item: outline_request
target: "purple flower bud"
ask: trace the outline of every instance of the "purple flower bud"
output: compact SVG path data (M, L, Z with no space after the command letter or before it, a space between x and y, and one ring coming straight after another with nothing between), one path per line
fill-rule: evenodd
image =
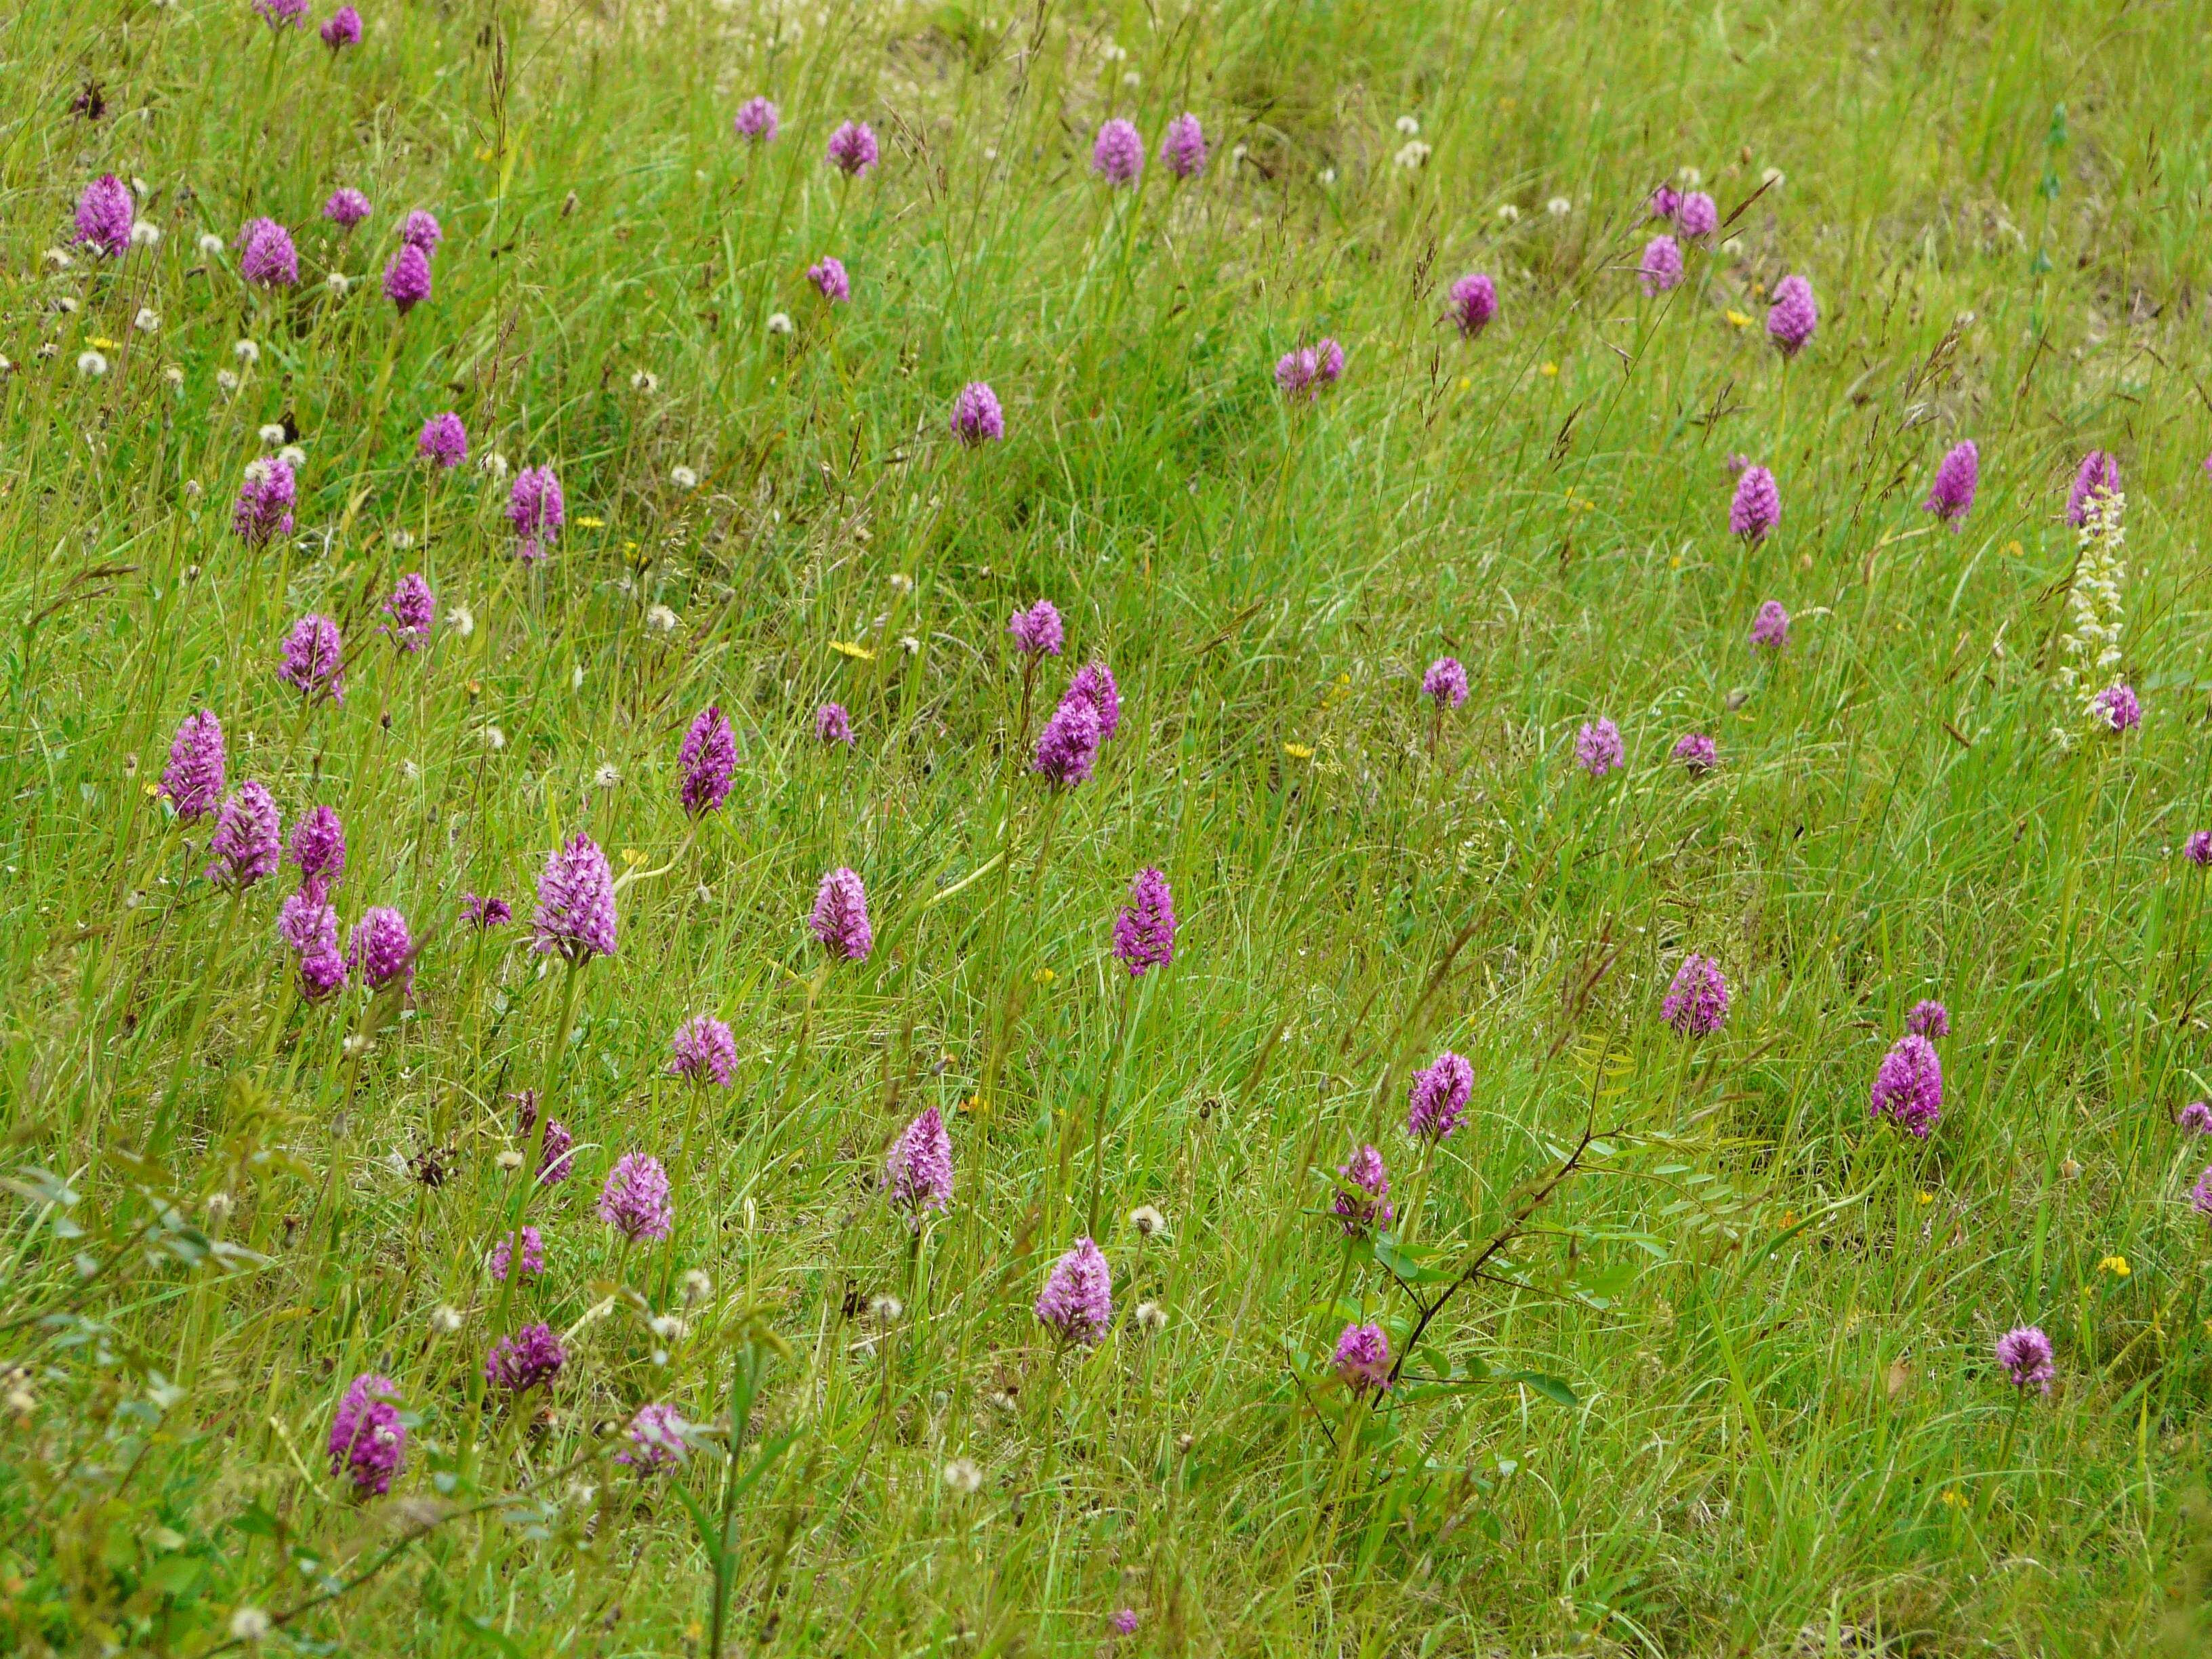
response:
M1117 1635L1125 1637L1133 1634L1139 1628L1141 1621L1136 1609L1125 1607L1114 1612L1109 1618L1109 1624Z
M373 993L398 979L404 990L411 991L415 973L413 945L403 915L389 905L368 908L356 925L349 938L345 963Z
M2034 1386L2048 1395L2055 1373L2055 1356L2050 1339L2039 1327L2023 1326L2008 1331L1996 1340L1994 1357L2008 1373L2008 1382L2023 1392Z
M682 1462L688 1453L690 1426L674 1406L654 1403L640 1407L625 1431L629 1448L617 1453L614 1462L648 1473Z
M729 793L736 765L736 750L733 730L717 704L709 704L694 720L679 748L678 763L684 775L679 793L684 810L695 817L719 809Z
M824 744L854 744L855 738L848 712L842 704L832 702L823 704L815 711L814 727L818 740Z
M776 106L765 97L757 95L746 100L738 109L733 119L733 128L737 136L755 143L771 142L776 137L780 126L780 113Z
M386 629L400 649L412 653L420 651L429 640L435 616L434 598L425 577L417 572L402 575L383 608L392 621Z
M1682 195L1674 221L1684 236L1693 240L1703 240L1710 238L1717 231L1719 221L1717 204L1711 195L1702 191L1693 191Z
M295 825L289 842L289 858L299 870L303 883L327 888L341 880L346 862L346 844L342 821L336 810L326 805L319 805L302 816Z
M2101 450L2092 450L2083 458L2069 492L2066 513L2068 525L2079 529L2087 522L2088 504L2099 492L2118 495L2121 488L2121 473L2116 457Z
M1358 1237L1389 1224L1395 1214L1388 1197L1389 1185L1384 1160L1376 1147L1364 1144L1339 1170L1344 1187L1352 1190L1339 1190L1332 1206L1347 1237Z
M1027 611L1014 611L1007 629L1018 651L1032 657L1061 654L1064 641L1064 629L1060 616L1048 599L1041 599Z
M617 920L612 874L604 853L588 836L579 831L550 855L538 884L538 907L534 918L534 951L557 955L579 964L596 955L612 956L617 944Z
M250 283L268 289L293 287L298 281L298 257L289 234L282 224L263 216L247 222L236 243L240 274Z
M349 232L369 216L373 211L370 201L361 190L351 187L341 187L332 192L323 205L322 216Z
M1161 163L1178 179L1188 180L1200 174L1207 162L1207 144L1200 118L1187 112L1171 119L1166 127L1158 154Z
M868 124L846 121L833 131L827 146L827 160L849 178L863 177L878 163L879 152L876 137Z
M345 964L338 948L338 927L336 912L327 902L322 884L312 879L283 902L278 924L278 934L297 956L301 994L310 1002L319 1001L336 992L344 983Z
M1451 314L1463 337L1473 339L1494 319L1498 307L1494 281L1488 274L1469 274L1455 281L1449 290Z
M392 1402L398 1396L398 1386L390 1377L374 1372L358 1375L347 1388L335 1412L327 1445L331 1475L347 1479L357 1497L386 1496L402 1465L408 1431Z
M1620 769L1624 763L1624 746L1616 724L1608 718L1601 716L1595 722L1583 723L1578 729L1576 744L1576 760L1591 777L1597 778Z
M1347 1323L1336 1343L1332 1362L1339 1378L1354 1395L1380 1393L1390 1387L1391 1352L1387 1335L1377 1323Z
M344 687L343 652L337 626L330 617L311 612L300 618L284 641L278 677L311 699L320 696L343 702Z
M1923 1000L1917 1002L1908 1012L1906 1025L1910 1033L1931 1040L1948 1036L1951 1027L1948 1010L1942 1002L1933 1000Z
M1779 651L1787 642L1790 617L1784 606L1778 600L1767 599L1759 605L1748 638L1753 647Z
M917 1216L924 1209L945 1212L953 1194L953 1170L950 1139L939 1110L933 1104L908 1123L893 1147L886 1166L885 1178L892 1206Z
M1043 775L1051 785L1067 788L1090 779L1100 745L1100 724L1097 706L1086 698L1071 697L1060 703L1039 736L1031 769Z
M524 1281L541 1277L544 1267L544 1255L541 1231L537 1226L526 1224L520 1229L520 1277ZM514 1264L513 1244L515 1234L502 1235L493 1246L489 1266L493 1279L505 1284Z
M362 22L357 11L350 3L341 7L321 27L319 34L322 40L334 53L347 46L358 45L362 38Z
M1652 238L1643 251L1637 274L1644 293L1648 298L1670 290L1679 285L1683 276L1683 258L1680 246L1673 237L1663 234Z
M544 1127L538 1184L547 1187L565 1182L574 1172L571 1152L574 1143L572 1133L560 1121L549 1119ZM514 1097L518 1105L518 1135L526 1146L531 1140L538 1121L538 1097L536 1091L526 1090Z
M451 411L434 414L425 422L418 439L417 453L442 470L452 470L466 460L469 451L466 430L459 416Z
M304 27L309 9L309 0L253 0L252 9L268 22L272 30Z
M257 781L247 780L222 805L209 848L213 860L203 872L210 880L239 891L275 872L282 859L280 812L265 787Z
M293 509L296 502L296 481L291 464L281 459L261 457L248 465L234 507L233 532L252 547L264 545L275 537L291 535L295 526Z
M2212 831L2198 830L2191 834L2184 842L2183 855L2187 860L2201 867L2212 865Z
M1713 769L1717 763L1717 744L1708 734L1692 732L1682 737L1673 748L1672 754L1692 776L1701 775Z
M2115 733L2124 732L2139 726L2142 718L2139 698L2132 688L2124 684L2116 684L2096 694L2092 705L2096 715Z
M403 244L416 248L426 257L434 254L442 241L444 234L436 216L426 210L416 210L410 212L403 224L400 234Z
M1340 379L1345 370L1346 362L1344 349L1334 337L1324 337L1315 346L1315 374L1317 383L1323 386L1333 386Z
M1294 401L1310 400L1317 394L1317 356L1311 347L1298 347L1283 355L1275 366L1274 375L1279 388L1285 397Z
M733 1079L737 1060L735 1041L728 1025L710 1015L698 1015L680 1024L672 1039L668 1073L694 1083L727 1087Z
M1456 708L1465 704L1469 694L1468 678L1463 666L1456 659L1447 656L1437 659L1425 671L1422 682L1422 693L1433 701L1438 709Z
M1132 880L1128 903L1118 913L1114 926L1114 953L1134 979L1152 968L1166 964L1173 959L1176 924L1170 888L1162 871L1147 866Z
M985 382L976 381L965 385L955 398L950 422L951 431L962 443L972 447L1004 439L1005 422L1001 406L993 389Z
M1111 1272L1109 1264L1096 1243L1085 1235L1055 1262L1035 1304L1036 1316L1062 1342L1092 1346L1107 1334L1112 1322Z
M840 866L826 873L820 883L808 925L814 936L836 957L855 961L866 959L872 949L872 934L865 890L860 878L849 867Z
M179 818L190 822L215 811L226 782L225 744L219 720L211 712L203 708L187 715L180 723L173 741L160 787Z
M1079 669L1072 678L1068 690L1063 697L1063 703L1079 700L1089 701L1098 714L1100 742L1111 739L1117 731L1121 716L1121 704L1117 684L1109 668L1102 661L1094 661Z
M1925 1139L1942 1116L1942 1087L1940 1060L1927 1037L1910 1033L1899 1041L1881 1062L1871 1093L1870 1116L1889 1118L1917 1139Z
M504 900L495 897L483 897L470 892L464 894L462 902L462 920L465 924L474 927L480 932L506 925L512 920L512 908Z
M1785 358L1794 357L1814 336L1818 320L1818 311L1810 283L1804 276L1795 274L1784 276L1777 285L1766 326L1768 334Z
M1740 473L1732 499L1729 514L1729 532L1754 544L1762 539L1779 524L1779 492L1772 473L1764 466L1748 465Z
M535 1388L551 1384L568 1358L559 1339L550 1326L541 1322L528 1325L495 1344L488 1355L484 1376L490 1386L518 1395Z
M2176 1123L2184 1132L2195 1135L2212 1134L2212 1103L2197 1101L2185 1105L2178 1115Z
M2192 1208L2201 1214L2212 1216L2212 1165L2201 1171L2188 1194Z
M525 467L515 477L505 513L520 541L519 552L526 565L541 557L562 526L566 512L559 480L550 466Z
M1973 441L1966 441L1950 449L1940 464L1923 509L1936 514L1955 530L1972 507L1978 483L1978 450Z
M848 274L842 262L834 256L825 256L808 269L807 276L828 302L841 303L850 300L850 284Z
M1674 220L1680 210L1680 196L1671 185L1661 185L1652 193L1646 203L1646 214L1648 221L1662 222Z
M672 1225L669 1178L659 1160L645 1154L628 1153L620 1159L608 1175L595 1211L599 1218L632 1243L667 1238Z
M1692 953L1684 957L1661 1004L1662 1020L1686 1036L1704 1036L1719 1030L1726 1019L1730 992L1717 960Z
M1114 185L1126 185L1134 182L1141 172L1144 158L1142 139L1133 124L1125 118L1116 118L1103 123L1095 139L1091 170Z
M403 245L384 270L382 282L385 296L393 304L398 313L404 317L415 305L428 298L432 289L432 275L429 259L421 248L412 244Z
M1413 1139L1438 1142L1456 1131L1471 1097L1474 1076L1470 1061L1449 1049L1440 1054L1430 1066L1415 1072L1409 1088L1407 1132Z
M75 216L75 240L101 254L118 258L128 253L135 216L135 204L130 190L118 176L111 173L100 175L84 187L76 205Z

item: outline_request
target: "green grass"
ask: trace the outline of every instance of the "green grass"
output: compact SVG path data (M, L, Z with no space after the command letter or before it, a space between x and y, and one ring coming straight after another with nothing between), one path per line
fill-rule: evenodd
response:
M2206 1643L2203 1436L2212 1342L2179 1105L2207 1093L2204 879L2178 856L2205 804L2208 99L2203 21L2186 5L1270 5L1074 9L369 7L359 51L270 35L240 3L68 9L34 0L0 23L12 99L0 122L1 1109L12 1174L0 1285L0 1644L27 1653L210 1652L258 1607L280 1652L704 1654L716 1621L733 1653L1091 1653L1133 1607L1129 1654L2130 1655ZM207 837L149 794L178 720L204 705L286 815L336 805L350 838L339 912L398 905L422 944L413 997L299 1005L273 923L289 869L232 902L201 877ZM2146 714L2125 738L2089 734L2051 680L2075 549L2059 508L2088 447L2117 452L2128 484L2124 668ZM1386 1407L1358 1407L1325 1364L1346 1319L1380 1317L1402 1346L1417 1304L1327 1219L1333 1170L1363 1140L1388 1157L1419 1296L1513 1235L1425 1332ZM465 890L529 903L544 854L580 829L624 872L620 950L568 981L516 928L478 938L457 921ZM1019 740L1093 657L1120 677L1124 720L1091 782L1050 802ZM1098 1183L1120 1322L1097 1350L1056 1355L1030 1309ZM362 1370L395 1378L412 1437L391 1499L353 1503L322 1451L338 1395ZM1868 1121L1874 1068L1922 996L1948 1003L1944 1120L1924 1146ZM1097 122L1190 108L1214 143L1204 179L1114 194L1088 171ZM1687 164L1735 217L1670 296L1638 295L1644 198ZM916 1253L878 1184L885 1146L927 1104L951 1122L958 1197ZM303 448L297 537L255 550L229 534L231 497L272 422ZM76 191L104 170L143 179L157 247L58 265ZM570 523L535 574L516 562L486 453L559 469ZM1143 866L1167 871L1183 924L1173 964L1131 985L1109 955L1112 915ZM569 1361L538 1416L483 1400L485 1347L530 1317L568 1333ZM604 1173L627 1150L668 1163L674 1235L626 1251L592 1213ZM1407 1073L1449 1046L1474 1064L1468 1121L1425 1169L1402 1130ZM695 832L676 800L678 742L711 700L738 727L735 790ZM264 212L294 227L304 282L272 298L195 246ZM346 700L308 708L274 675L282 635L309 610L344 630ZM825 972L804 919L835 864L866 879L877 951ZM576 1132L578 1178L537 1194L502 1165L524 1087ZM375 279L412 206L444 221L434 299L396 325ZM1687 951L1718 957L1735 993L1725 1030L1686 1046L1656 1016ZM738 1033L735 1086L700 1095L660 1073L672 1030L703 1012ZM683 1472L644 1479L609 1460L650 1400L705 1430ZM1782 526L1752 548L1725 533L1733 453L1774 469ZM1765 295L1792 270L1815 283L1821 330L1786 367L1765 338ZM1346 343L1345 380L1309 408L1276 394L1276 356L1326 333ZM1977 439L1982 491L1956 535L1918 510L1938 457ZM1005 618L1043 595L1069 627L1026 708ZM445 618L419 658L378 635L382 595L420 568ZM2055 1339L2057 1389L2017 1402L1990 1348L2030 1320ZM483 1258L526 1195L550 1269L504 1292ZM1005 400L1006 441L963 451L945 415L972 378ZM1452 279L1493 273L1503 314L1472 343L1440 321ZM425 474L414 434L441 408L468 421L470 468ZM848 186L821 160L841 119L872 122L884 163ZM1616 719L1627 768L1594 781L1573 763L1577 726ZM1433 733L1419 675L1449 651L1474 692ZM728 124L755 90L782 106L780 141L750 151ZM852 269L853 303L825 308L802 273L830 252ZM1713 732L1723 764L1692 781L1667 755L1686 730ZM341 182L378 207L347 240L318 217ZM1778 658L1745 643L1765 598L1795 617ZM851 708L852 750L815 743L814 708ZM1394 166L1408 112L1433 154Z

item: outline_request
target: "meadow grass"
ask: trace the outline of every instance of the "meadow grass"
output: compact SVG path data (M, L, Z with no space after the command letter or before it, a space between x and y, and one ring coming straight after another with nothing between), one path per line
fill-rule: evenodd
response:
M240 0L76 9L30 0L0 23L13 98L0 130L0 584L7 626L0 801L0 1092L10 1188L0 1291L0 1640L20 1652L698 1653L2104 1654L2204 1650L2205 1218L2191 1206L2211 933L2184 837L2207 826L2204 292L2212 183L2203 17L2186 5L1374 5L368 8L358 48L268 27ZM301 999L275 923L290 868L233 896L204 877L210 835L155 792L172 733L204 707L292 823L327 803L347 827L340 916L397 906L417 945L411 990ZM2100 733L2057 680L2076 563L2066 488L2088 448L2118 455L2126 486L2124 663L2142 724ZM618 948L576 969L528 946L539 867L582 831L622 878ZM1948 1005L1942 1120L1923 1143L1869 1116L1876 1066L1926 997ZM1098 659L1119 677L1122 719L1088 782L1054 792L1028 763L1071 672ZM360 1373L388 1376L409 1438L391 1493L358 1501L324 1449L339 1396ZM1726 222L1671 293L1639 291L1647 197L1693 167ZM1095 1206L1116 1322L1095 1346L1055 1343L1031 1305ZM916 1232L885 1201L885 1154L924 1107L951 1126L955 1201ZM1134 978L1111 955L1113 916L1142 867L1166 872L1181 924L1172 963ZM568 520L542 563L521 563L491 458L558 471ZM247 465L286 443L303 451L293 533L251 546L230 526ZM666 1164L672 1233L629 1245L592 1209L624 1152ZM678 744L710 702L736 728L732 793L696 821L678 804ZM1404 1133L1410 1075L1449 1048L1473 1063L1465 1125L1425 1152ZM70 240L77 192L114 172L161 240L105 259ZM486 1393L486 1350L532 1319L565 1339L560 1377L515 1404ZM1398 1220L1379 1243L1334 1224L1335 1170L1363 1142L1387 1158ZM312 611L343 631L344 700L307 701L276 675L286 631ZM377 280L410 208L442 220L432 298L397 319ZM865 879L875 948L833 962L805 925L824 871ZM1661 1023L1662 993L1689 952L1726 973L1726 1025L1692 1041ZM1340 1328L1372 1319L1407 1364L1381 1397L1348 1390L1328 1361ZM737 1035L730 1087L667 1076L671 1033L708 1012ZM234 239L253 214L292 228L297 289L243 283ZM1756 543L1728 534L1732 454L1774 471L1782 520ZM1955 532L1920 509L1939 457L1975 439L1980 494ZM574 1130L574 1179L535 1186L514 1095ZM1327 335L1344 343L1344 377L1311 400L1278 393L1276 359ZM1786 361L1763 326L1777 281L1813 280L1820 330ZM672 1470L615 1462L647 1401L693 1425ZM2008 1387L1992 1343L2027 1322L2053 1339L2053 1390ZM438 596L429 648L398 650L380 607L411 570ZM1092 176L1091 136L1121 113L1146 137L1138 188ZM1066 617L1066 653L1025 666L1006 621L1042 596ZM1004 442L955 443L952 397L980 379L1004 402ZM542 1229L545 1273L502 1285L486 1257L519 1218ZM1204 120L1210 165L1179 184L1153 152L1181 110ZM1491 273L1500 315L1471 340L1444 321L1450 283ZM841 120L873 125L882 163L848 181L823 156ZM468 424L465 469L425 467L415 434L447 408ZM1626 766L1586 776L1577 728L1617 720ZM1472 696L1439 715L1419 678L1449 653ZM850 268L850 302L827 304L804 275L825 253ZM339 184L376 204L349 234L319 216ZM772 143L731 131L754 93L781 106ZM1792 613L1778 653L1747 643L1766 599ZM465 926L465 892L507 900L515 926ZM1719 747L1703 776L1668 758L1692 729ZM835 699L857 741L817 742L813 712Z

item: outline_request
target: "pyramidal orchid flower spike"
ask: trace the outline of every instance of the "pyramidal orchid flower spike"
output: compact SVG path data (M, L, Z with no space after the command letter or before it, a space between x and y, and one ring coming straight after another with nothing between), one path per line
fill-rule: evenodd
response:
M733 730L718 704L709 704L696 718L679 748L678 764L684 775L679 794L685 811L695 817L719 809L729 793L736 766L736 750Z
M939 1109L933 1104L911 1121L892 1147L884 1177L892 1206L918 1218L921 1210L946 1211L953 1195L953 1170L950 1138Z
M578 831L549 857L538 884L538 908L533 921L535 951L560 956L574 964L598 956L612 956L617 945L617 922L612 873L604 853L588 836Z
M872 934L865 890L859 874L848 867L839 866L823 876L809 921L810 930L834 958L853 961L866 959L872 949Z
M1093 1239L1084 1236L1054 1263L1035 1305L1036 1317L1064 1345L1092 1346L1110 1331L1113 1315L1110 1265Z
M1162 872L1148 866L1132 879L1128 902L1118 914L1114 925L1114 952L1133 979L1173 960L1176 921L1170 885Z

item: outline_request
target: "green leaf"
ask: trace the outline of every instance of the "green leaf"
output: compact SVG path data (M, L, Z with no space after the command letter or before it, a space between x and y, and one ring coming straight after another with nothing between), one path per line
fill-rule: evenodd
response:
M515 1659L529 1659L525 1650L510 1638L497 1628L489 1619L470 1615L460 1620L460 1629L472 1640Z
M258 1499L228 1522L233 1529L248 1535L273 1540L280 1536L281 1526L276 1519Z
M1525 1370L1498 1373L1498 1380L1523 1384L1558 1403L1571 1408L1578 1406L1578 1399L1572 1389L1565 1381L1546 1374Z

